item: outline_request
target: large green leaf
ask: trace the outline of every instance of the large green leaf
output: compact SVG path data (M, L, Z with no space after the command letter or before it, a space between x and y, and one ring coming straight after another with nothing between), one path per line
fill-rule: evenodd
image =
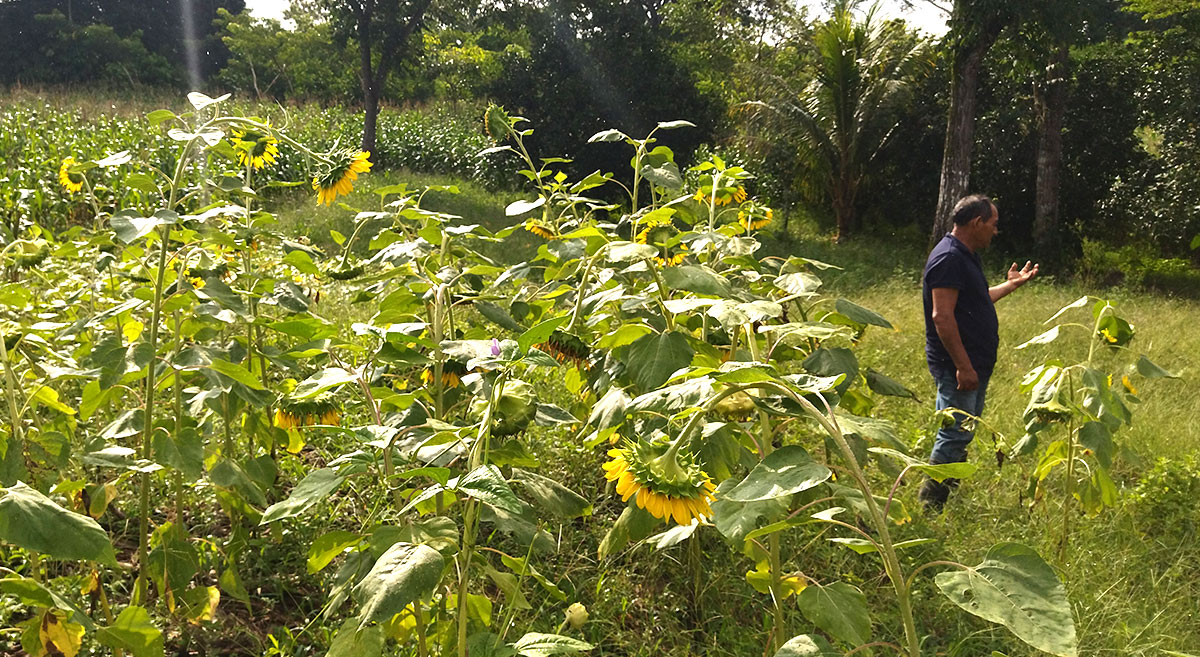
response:
M517 341L520 353L525 353L531 347L537 344L545 342L555 331L570 320L570 316L563 316L543 321L520 335Z
M791 639L786 643L775 653L774 657L841 657L843 653L833 648L825 638L819 635L799 635Z
M559 635L530 632L524 635L512 645L519 655L527 657L549 657L553 655L565 654L594 649L592 645L572 638Z
M288 498L267 508L262 517L260 525L266 524L286 518L298 516L338 488L345 479L344 475L339 477L335 468L323 468L310 473L293 488Z
M242 366L238 364L233 363L217 358L213 358L207 367L254 390L263 390L265 389L259 378Z
M558 516L569 519L589 515L592 508L591 503L585 498L557 482L541 475L514 467L512 473L513 481L523 485L539 506Z
M732 286L727 280L707 267L695 265L687 265L675 267L669 267L662 270L661 274L666 286L672 290L682 290L711 296L728 297L732 294Z
M733 331L738 327L750 323L755 323L783 315L783 307L776 303L762 300L745 303L723 300L708 309L707 314L715 319L728 331Z
M893 325L886 319L877 313L847 300L843 298L838 298L835 303L835 308L837 312L847 317L858 324L871 325L877 326L888 329L894 329Z
M992 547L981 564L964 570L939 573L935 578L936 585L952 602L972 614L1005 626L1024 642L1043 651L1062 657L1074 657L1077 653L1076 633L1070 605L1064 587L1052 568L1031 548L1015 543L1002 543Z
M629 345L625 351L622 359L628 370L629 375L642 391L649 391L656 389L668 380L674 372L690 364L694 355L694 351L682 333L672 331L667 333L646 335Z
M166 210L160 210L150 217L141 217L130 211L118 212L111 217L110 223L118 240L124 243L129 244L148 234L160 226L172 224L178 222L178 215L174 212Z
M356 624L356 619L352 618L346 620L335 634L326 657L377 657L383 654L383 650L386 638L383 626L375 626L364 628Z
M100 629L96 636L97 641L116 650L126 650L135 657L161 657L164 653L164 639L161 631L153 624L147 611L143 607L131 606L124 609L114 621L112 625Z
M1137 361L1136 366L1138 373L1147 378L1172 378L1179 379L1179 375L1170 372L1159 366L1151 361L1143 354Z
M854 646L862 645L870 639L871 625L865 595L857 588L847 583L839 581L827 586L811 585L805 588L797 597L798 606L806 618L831 635Z
M787 445L773 452L764 459L747 475L745 479L722 496L731 502L756 502L779 498L812 488L829 479L832 474L828 468L812 460L803 448L795 445Z
M935 465L924 462L893 449L872 447L868 450L874 453L891 457L902 462L911 468L920 471L939 482L949 478L961 479L968 478L978 470L978 464L963 462L939 464Z
M290 396L294 399L299 400L313 398L330 389L356 381L356 375L342 368L336 367L328 367L299 383L296 388Z
M433 591L441 578L444 562L442 555L428 546L403 543L395 543L381 556L363 579L355 586L354 593L362 606L358 627L360 631L371 623L383 622L400 612L408 605Z
M492 506L497 507L516 514L521 514L527 509L527 505L518 498L508 485L499 469L493 465L483 465L463 476L451 488Z
M56 559L96 561L111 566L117 566L113 547L108 536L94 519L72 512L60 506L36 490L19 481L13 486L5 489L0 500L0 540Z

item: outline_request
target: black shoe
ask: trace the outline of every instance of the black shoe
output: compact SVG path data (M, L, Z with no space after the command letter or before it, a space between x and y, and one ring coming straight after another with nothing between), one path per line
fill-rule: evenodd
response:
M918 493L918 499L924 506L927 511L934 512L940 512L943 508L948 498L952 488L956 487L957 480L954 480L952 485L949 479L944 482L938 482L932 479L927 479L923 484Z

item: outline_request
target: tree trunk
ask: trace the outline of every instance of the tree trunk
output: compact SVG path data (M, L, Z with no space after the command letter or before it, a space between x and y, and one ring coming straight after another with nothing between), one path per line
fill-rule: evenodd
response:
M375 148L379 95L377 72L372 70L372 46L371 23L373 16L373 3L368 3L359 15L357 28L360 56L360 79L363 97L364 113L364 125L361 150L374 153Z
M1053 255L1053 245L1058 233L1059 203L1059 183L1062 160L1062 130L1065 114L1068 92L1067 78L1068 52L1066 45L1059 45L1052 54L1046 72L1046 78L1042 84L1035 84L1035 98L1039 121L1039 142L1037 158L1036 199L1033 234L1039 256L1044 258Z
M975 123L977 82L983 57L997 39L1002 25L998 24L989 26L980 26L979 33L970 41L959 46L953 64L951 99L945 139L938 200L930 240L930 246L936 244L951 228L951 212L956 203L967 194L970 175Z

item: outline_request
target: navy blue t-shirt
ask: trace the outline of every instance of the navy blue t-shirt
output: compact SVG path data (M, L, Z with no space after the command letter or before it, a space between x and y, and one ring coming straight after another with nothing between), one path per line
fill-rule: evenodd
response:
M979 256L951 234L947 234L935 247L928 257L923 276L923 297L926 332L926 355L930 371L952 374L957 371L954 363L937 334L932 318L932 290L936 288L952 288L959 291L954 313L963 345L974 369L982 376L993 372L999 343L998 320Z

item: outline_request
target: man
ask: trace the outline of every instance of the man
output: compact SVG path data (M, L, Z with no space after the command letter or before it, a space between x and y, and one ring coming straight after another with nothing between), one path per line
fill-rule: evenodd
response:
M937 409L955 408L977 418L982 414L986 389L996 361L998 342L998 322L994 303L1033 278L1038 273L1038 265L1027 262L1020 271L1014 262L1004 283L988 287L977 251L987 247L998 232L999 211L987 196L973 195L960 200L952 210L953 228L934 248L928 258L923 277L923 299L926 329L926 355L929 368L937 386ZM937 434L930 459L932 465L966 461L967 447L973 438L973 422L964 429L965 416L956 413L953 424L943 427ZM917 496L928 508L940 511L957 481L938 482L927 479Z

